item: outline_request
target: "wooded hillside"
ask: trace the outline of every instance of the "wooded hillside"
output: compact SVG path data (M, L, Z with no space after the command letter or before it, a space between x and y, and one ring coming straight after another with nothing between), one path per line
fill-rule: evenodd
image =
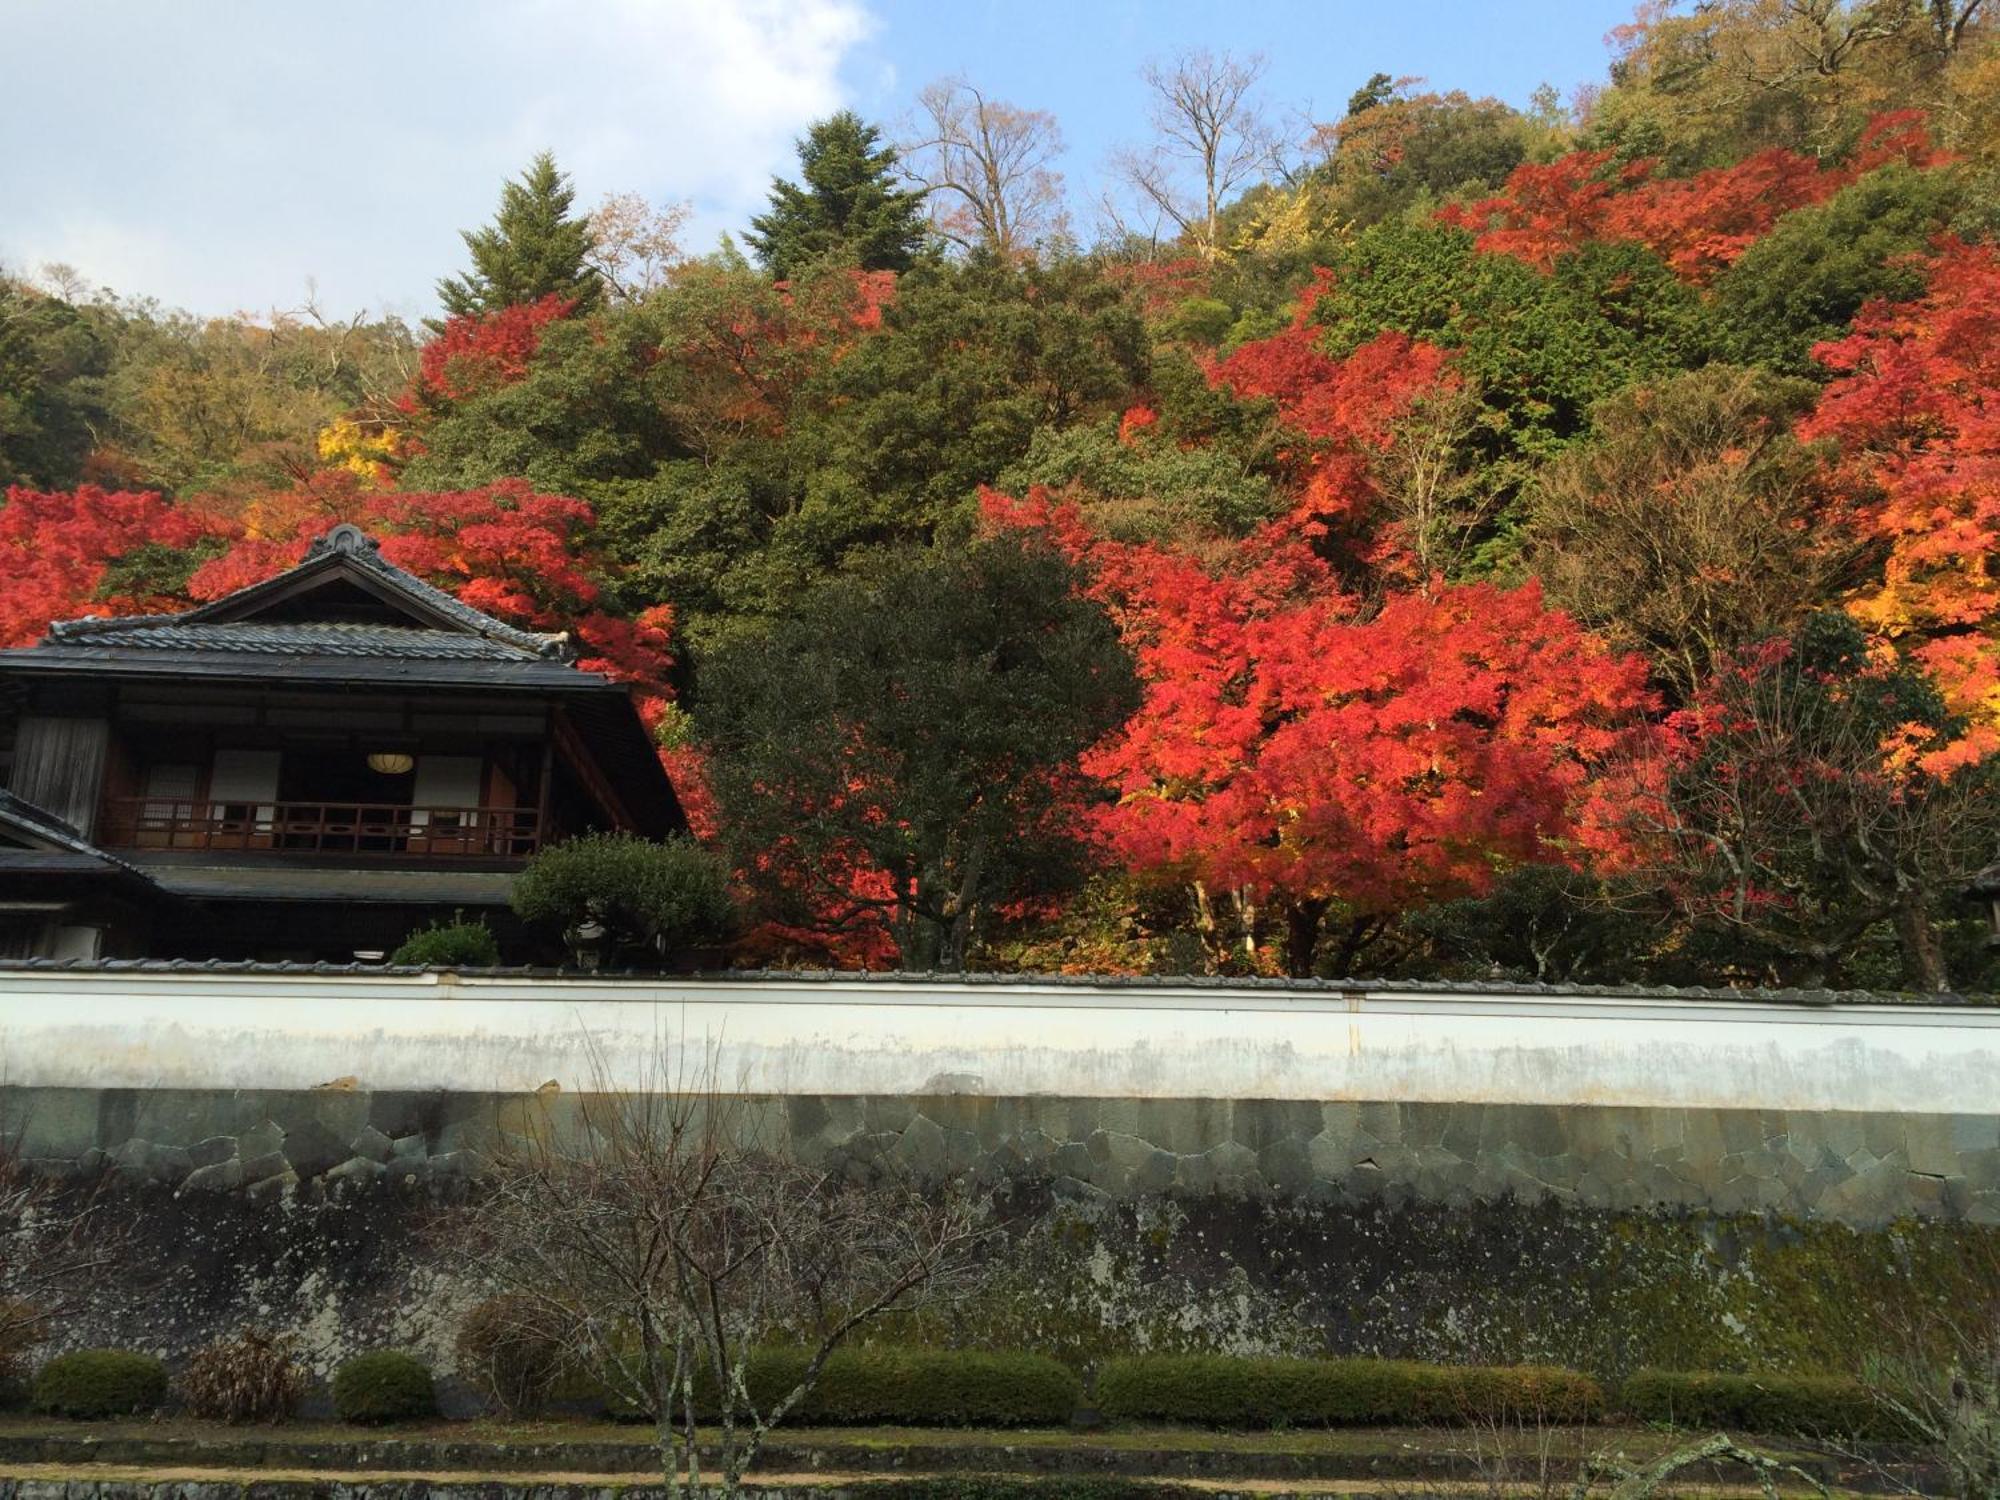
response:
M552 158L532 162L442 281L435 324L296 312L204 320L92 289L65 267L25 269L0 286L0 643L32 642L52 618L181 608L272 573L337 519L377 532L388 557L508 620L576 633L583 658L632 682L700 829L739 871L743 962L1991 988L1998 974L1966 882L2000 854L2000 43L1980 0L1714 0L1689 13L1652 4L1615 36L1608 80L1566 107L1545 90L1528 109L1378 74L1335 119L1283 130L1253 58L1197 54L1150 63L1151 133L1113 164L1095 227L1073 221L1054 118L944 79L897 131L842 113L816 125L739 249L688 253L681 206L616 195L589 211Z

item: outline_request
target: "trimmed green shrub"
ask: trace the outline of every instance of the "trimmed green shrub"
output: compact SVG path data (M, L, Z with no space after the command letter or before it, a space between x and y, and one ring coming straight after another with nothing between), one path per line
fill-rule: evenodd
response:
M49 1360L34 1377L31 1399L35 1412L81 1420L105 1419L148 1412L162 1404L168 1392L168 1374L164 1363L151 1356L123 1350L100 1349L71 1352Z
M719 857L682 836L655 843L625 832L584 835L540 850L514 880L511 898L514 910L525 921L560 933L581 954L595 940L615 953L655 962L684 948L712 940L728 930L733 913L726 866ZM600 938L586 941L584 933L600 929Z
M1619 1409L1636 1420L1686 1428L1721 1429L1752 1433L1893 1440L1908 1436L1901 1421L1875 1401L1858 1382L1843 1377L1641 1370L1627 1378L1617 1391Z
M438 1412L431 1373L423 1361L406 1351L375 1351L349 1359L338 1368L331 1383L335 1413L345 1422L370 1425L435 1418Z
M1192 1486L1159 1481L1097 1476L1066 1475L1031 1477L999 1475L937 1475L917 1478L867 1481L842 1486L844 1494L873 1500L1184 1500L1196 1500L1210 1493Z
M277 1423L294 1415L306 1391L309 1377L295 1356L295 1344L289 1336L250 1326L232 1338L218 1339L202 1347L192 1357L178 1384L188 1412L198 1418L234 1423Z
M1225 1428L1456 1423L1504 1419L1580 1422L1599 1418L1605 1405L1601 1388L1589 1376L1551 1367L1471 1367L1374 1360L1255 1359L1220 1356L1146 1356L1108 1361L1100 1373L1096 1393L1098 1408L1109 1419L1183 1422Z
M1082 1399L1081 1382L1072 1370L1052 1359L1035 1354L911 1349L884 1346L841 1349L831 1356L799 1413L799 1420L829 1424L1008 1427L1066 1424ZM781 1395L802 1375L807 1357L803 1351L770 1350L752 1357L750 1387Z
M484 921L457 920L449 923L436 922L412 931L388 959L392 965L454 967L495 967L501 962L497 940Z
M860 1345L835 1351L812 1390L786 1420L794 1424L1007 1428L1067 1424L1082 1400L1082 1385L1074 1371L1043 1355ZM806 1350L787 1347L753 1349L745 1375L752 1403L763 1411L794 1389L810 1359ZM716 1414L713 1375L697 1374L696 1404L705 1417Z

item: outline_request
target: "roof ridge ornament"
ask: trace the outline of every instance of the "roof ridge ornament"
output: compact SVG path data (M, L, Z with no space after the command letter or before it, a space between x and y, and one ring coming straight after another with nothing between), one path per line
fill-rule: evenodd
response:
M342 522L313 540L306 554L307 560L333 554L379 554L380 542L352 522Z

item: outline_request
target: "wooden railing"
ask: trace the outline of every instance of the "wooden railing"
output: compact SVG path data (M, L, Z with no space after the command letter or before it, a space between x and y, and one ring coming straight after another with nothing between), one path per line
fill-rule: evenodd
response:
M156 850L328 853L413 857L525 858L537 849L541 832L535 809L507 807L425 807L321 802L215 803L155 797L111 799L105 810L103 843L109 847Z

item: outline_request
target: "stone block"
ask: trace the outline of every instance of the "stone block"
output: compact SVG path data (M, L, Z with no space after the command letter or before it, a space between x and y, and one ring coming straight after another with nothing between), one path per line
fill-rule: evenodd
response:
M1092 1184L1074 1177L1065 1175L1056 1177L1051 1184L1051 1194L1058 1202L1074 1207L1101 1209L1111 1202L1109 1195Z
M1400 1144L1403 1139L1402 1105L1391 1101L1364 1101L1358 1107L1358 1128L1376 1141L1386 1144Z
M187 1148L193 1165L196 1169L217 1164L229 1160L238 1154L238 1143L234 1136L216 1135L205 1138Z
M903 1130L890 1156L902 1168L921 1178L934 1178L943 1174L947 1165L947 1149L944 1131L936 1122L921 1114L915 1116Z
M969 1129L954 1128L945 1131L944 1136L946 1167L952 1174L962 1173L974 1169L986 1155L978 1134Z
M286 1130L276 1122L268 1119L246 1131L240 1132L237 1138L237 1154L246 1161L282 1151L286 1137Z
M268 1178L284 1175L293 1171L292 1165L282 1151L271 1151L258 1156L243 1158L240 1163L243 1183L247 1185L255 1184Z
M352 1154L347 1144L331 1130L317 1120L308 1119L286 1134L283 1148L285 1157L301 1176L307 1178L316 1177Z
M1288 1137L1270 1143L1258 1152L1258 1166L1263 1177L1279 1194L1300 1195L1310 1184L1314 1174L1304 1141L1296 1137Z
M1952 1150L1956 1156L1975 1151L2000 1149L2000 1115L1953 1115L1948 1117Z
M1068 1141L1058 1147L1049 1159L1049 1165L1052 1172L1059 1176L1065 1176L1081 1180L1088 1180L1092 1174L1095 1166L1091 1153L1085 1143L1078 1141Z
M1180 1166L1180 1158L1173 1153L1155 1148L1153 1153L1132 1170L1132 1175L1126 1184L1126 1191L1139 1197L1164 1192L1174 1185L1174 1175Z
M1176 1192L1192 1196L1202 1196L1216 1190L1217 1178L1215 1164L1206 1152L1177 1157L1172 1186Z
M323 1179L328 1185L346 1188L357 1188L371 1185L382 1178L386 1170L381 1162L369 1157L356 1155L336 1165L325 1173Z
M242 1161L232 1159L196 1168L186 1178L181 1186L181 1192L209 1192L234 1191L241 1188L244 1178Z
M391 1143L391 1160L426 1160L430 1153L427 1146L426 1137L419 1132L394 1138Z
M1958 1172L1960 1154L1955 1144L1952 1117L1941 1115L1913 1115L1905 1118L1903 1132L1906 1156L1911 1171L1941 1178Z
M289 1169L254 1181L247 1181L243 1190L245 1198L252 1201L268 1201L288 1195L297 1188L300 1179L296 1173Z

